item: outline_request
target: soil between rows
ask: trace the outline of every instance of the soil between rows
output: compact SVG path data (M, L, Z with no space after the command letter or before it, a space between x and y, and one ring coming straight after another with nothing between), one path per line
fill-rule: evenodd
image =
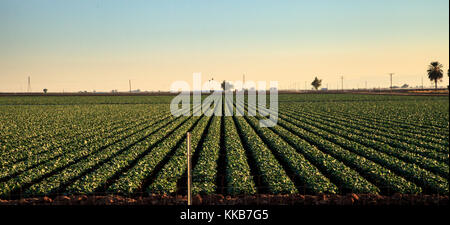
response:
M319 205L348 206L440 206L448 206L449 199L449 195L423 195L395 194L391 196L385 196L373 194L322 195L301 195L297 194L285 195L272 195L266 194L239 196L226 196L219 194L214 195L199 195L193 196L193 204L196 205L298 205L315 206ZM115 195L104 195L100 196L84 195L76 195L72 196L58 196L54 198L45 197L27 198L12 200L0 200L0 205L100 205L187 205L187 195L178 195L174 196L168 195L152 195L144 197L127 197Z

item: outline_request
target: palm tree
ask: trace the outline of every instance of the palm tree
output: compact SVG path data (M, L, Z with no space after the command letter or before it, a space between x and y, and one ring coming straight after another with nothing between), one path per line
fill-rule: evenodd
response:
M228 91L232 89L234 87L232 83L231 85L231 83L224 80L221 84L221 86L224 91Z
M428 67L427 74L428 72L428 77L430 80L435 82L435 89L437 89L437 82L441 80L443 77L443 65L441 64L437 61L433 62L432 61Z

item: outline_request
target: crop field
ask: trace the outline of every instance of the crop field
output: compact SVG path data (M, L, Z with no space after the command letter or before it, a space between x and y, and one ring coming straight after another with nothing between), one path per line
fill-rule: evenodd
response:
M200 194L249 195L265 193L272 194L320 194L373 193L390 196L395 193L449 195L449 96L404 96L341 94L286 94L279 96L278 126L265 128L259 126L259 121L264 116L199 116L173 117L170 113L170 102L173 96L70 96L0 97L0 198L12 199L27 196L47 196L89 194L114 194L128 196L155 194L184 194L186 190L186 133L191 132L191 140L193 171L193 191ZM232 111L243 102L224 102L213 110ZM247 110L256 106L244 104Z

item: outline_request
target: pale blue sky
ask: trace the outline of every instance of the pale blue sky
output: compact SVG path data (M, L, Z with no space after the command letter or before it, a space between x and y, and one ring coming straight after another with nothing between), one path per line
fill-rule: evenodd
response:
M18 91L26 89L26 77L31 73L34 91L45 87L52 91L68 91L89 90L108 91L112 89L127 90L129 78L135 81L135 87L145 90L168 89L172 81L182 79L190 81L192 72L203 72L205 80L211 75L217 79L237 80L244 72L252 80L278 80L282 86L296 81L303 87L304 81L310 82L315 75L320 77L333 88L337 83L340 73L347 78L349 87L362 87L366 80L370 86L388 86L387 72L395 72L401 83L419 84L429 62L438 59L447 69L449 64L449 0L411 0L373 1L357 0L283 1L152 1L38 0L0 0L0 91Z

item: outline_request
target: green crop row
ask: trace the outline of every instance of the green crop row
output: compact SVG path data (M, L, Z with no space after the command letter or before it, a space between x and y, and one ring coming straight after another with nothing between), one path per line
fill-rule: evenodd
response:
M171 133L174 129L185 121L185 119L180 118L173 121L168 120L164 123L152 128L152 134L135 145L131 146L130 149L113 158L108 162L99 167L90 173L77 180L67 187L66 192L73 194L84 194L95 193L96 191L103 190L108 181L113 182L109 180L128 167L132 166L132 163L137 161L151 151L153 146L164 139L164 137Z
M220 139L221 117L213 117L208 132L201 149L199 149L199 153L198 162L195 166L193 170L193 193L211 194L216 193L217 188L216 184L217 174L217 161L219 157L220 145Z
M34 148L49 149L70 144L71 140L80 136L86 133L90 134L94 131L99 132L107 132L106 128L110 127L116 124L123 124L123 120L136 119L140 118L142 120L152 115L147 113L142 116L142 112L162 112L166 107L157 106L149 108L136 107L131 110L122 110L124 108L112 105L104 106L89 106L58 106L54 108L30 106L25 112L33 115L24 115L23 111L16 110L7 113L2 116L7 116L13 113L16 114L14 118L10 118L8 127L0 131L2 138L0 142L7 142L1 145L4 147L1 155L4 159L4 153L11 155L14 153L25 154ZM9 128L10 134L6 135L5 133Z
M341 135L342 136L356 142L380 151L392 156L396 157L406 162L412 163L420 166L423 168L436 173L442 176L447 177L449 173L449 168L447 164L428 158L421 156L423 155L416 154L403 150L405 148L398 147L394 148L387 144L391 140L375 135L374 133L370 134L362 132L357 129L353 128L353 129L348 126L343 126L336 123L330 122L320 118L311 118L310 116L306 115L300 118L297 116L292 116L294 114L290 114L293 118L298 118L307 123L311 125L319 124L326 125L338 129Z
M282 193L294 193L298 192L298 191L294 184L287 175L285 171L271 152L264 143L246 121L243 117L239 116L233 118L234 119L237 127L246 146L251 153L251 155L256 163L256 166L264 184L266 185L270 192L275 194Z
M134 148L139 148L143 144L145 144L144 140L148 138L151 134L167 124L166 122L161 122L157 124L154 124L149 128L125 139L94 154L92 154L87 157L82 159L76 163L65 168L58 173L52 176L46 178L40 182L33 185L27 189L25 193L31 195L45 195L64 190L60 190L63 185L72 183L73 180L86 173L87 171L96 170L96 167L116 158L122 154L134 150ZM97 181L89 185L98 185L98 179ZM170 120L166 121L170 123Z
M385 194L400 193L449 194L449 188L449 131L448 96L386 96L339 94L320 94L279 95L278 125L274 127L260 127L259 120L265 119L262 115L252 116L217 117L197 116L174 118L170 113L168 104L173 97L147 97L143 96L111 97L0 97L0 198L32 197L37 195L82 194L170 194L183 193L186 170L186 132L191 132L191 147L194 158L193 171L193 193L209 194L222 193L236 196L260 193L374 193ZM236 108L231 101L219 105L216 110L231 112ZM243 109L245 100L235 105ZM247 107L253 110L255 106L251 105ZM189 109L195 112L201 108Z
M132 165L131 163L141 158L150 151L152 150L152 146L154 145L165 136L184 121L183 119L177 119L176 121L166 126L167 125L157 128L158 132L152 135L131 148L127 151L119 155L103 165L92 172L84 176L76 181L67 188L67 193L80 194L85 194L94 193L99 190L103 190L105 187L102 185L106 185L109 180L124 169Z
M225 132L224 143L226 151L226 177L227 193L232 195L245 194L256 194L256 187L253 176L251 174L249 165L247 161L245 150L242 144L232 117L226 116L224 119ZM228 111L228 113L233 112L233 105L229 102L225 102L225 111Z
M19 190L25 185L32 184L37 180L42 178L49 174L64 168L68 165L75 163L82 159L98 153L107 148L115 145L124 139L135 136L135 135L148 129L151 125L136 130L128 130L110 139L103 139L99 138L90 145L85 147L79 146L67 146L72 149L68 151L60 157L37 164L37 166L32 167L7 181L0 183L1 196L9 195L12 192Z
M0 175L0 179L4 179L15 174L19 174L31 168L44 164L44 165L49 161L53 161L61 158L68 154L75 154L81 149L92 148L92 145L101 146L102 143L106 144L113 143L108 141L119 140L117 139L125 135L122 134L127 134L133 130L137 130L144 126L149 126L149 124L144 121L143 122L139 121L140 122L135 121L137 123L130 127L124 126L114 131L115 132L98 135L92 135L88 138L77 138L72 144L67 146L61 147L55 150L45 152L41 154L33 153L32 149L30 152L31 156L25 160L22 160L17 163L11 165L7 165L3 166ZM165 119L164 114L156 114L152 119L162 120ZM108 140L106 142L102 140Z
M280 126L305 139L317 146L324 152L341 161L350 167L355 169L362 175L379 187L381 187L387 191L399 193L421 193L421 188L399 176L398 176L389 170L377 164L339 146L318 136L314 133L309 132L299 127L281 120L279 122Z
M444 162L448 162L449 159L447 154L444 152L448 151L448 146L432 143L434 142L427 142L419 140L413 137L409 137L407 132L398 132L394 127L390 127L376 126L371 123L366 122L355 119L349 119L342 117L327 114L318 112L309 112L301 110L303 108L296 106L290 107L286 107L286 111L295 112L295 116L300 116L305 115L326 120L326 121L352 128L371 134L375 134L389 140L388 144L400 147L412 152Z
M156 172L154 170L159 163L165 158L167 154L173 150L179 142L184 140L186 134L192 127L199 118L195 117L188 120L179 127L171 134L151 150L151 152L139 160L136 165L121 175L119 179L108 188L107 191L112 193L127 194L132 194L140 190L143 191L146 187L141 186L145 183L145 179Z
M309 143L310 142L315 144L324 142L323 138L311 137L307 141L301 138L306 138L310 137L306 134L298 131L297 127L282 127L283 121L278 120L278 125L271 128L274 132L299 151L312 163L331 179L343 192L370 193L378 193L380 190L360 175L354 170L350 168L340 161L325 153L319 150L316 146Z
M312 193L336 193L340 190L327 178L313 165L302 155L280 137L268 128L263 128L259 127L258 121L255 117L247 118L249 123L266 143L268 143L268 146L276 152L289 167L300 179L304 183L305 189Z
M346 115L359 116L385 122L394 123L406 128L406 127L419 128L422 130L441 131L448 130L448 96L444 97L437 97L433 99L427 99L422 96L413 96L409 98L402 97L400 101L384 101L380 102L374 101L337 103L327 104L315 104L330 109L335 112L340 112ZM329 105L333 106L334 108L329 107Z
M387 168L415 182L420 186L438 193L448 193L448 184L447 180L432 173L420 168L416 165L407 163L385 153L380 152L360 144L358 142L350 141L340 136L340 130L316 123L315 127L302 122L302 118L293 119L293 118L282 115L280 115L281 118L292 123L293 124L315 134L319 135L322 139L328 140L341 146L366 158L378 163ZM359 141L365 138L358 137Z
M174 154L170 159L164 166L158 174L155 181L148 187L147 191L150 193L173 193L177 192L177 183L178 181L186 171L187 165L187 145L186 138L183 138L183 142L176 150ZM198 123L193 129L191 133L191 141L190 145L191 149L191 155L196 153L196 150L199 143L202 135L209 121L210 117L203 116Z
M37 163L46 161L62 155L66 153L66 146L73 146L87 145L94 140L114 137L118 134L132 128L141 126L151 120L157 119L160 116L164 114L160 112L149 117L148 115L135 120L123 121L114 127L109 128L107 123L105 128L100 128L92 129L91 132L86 132L73 138L69 137L63 139L68 143L64 144L56 144L52 145L48 144L44 145L39 148L32 148L16 153L12 152L7 155L3 155L0 161L2 166L6 171L15 163L14 169L19 168L21 164L26 164L30 166L35 165L31 163L33 162Z
M157 175L156 180L146 189L150 193L169 193L171 194L177 192L177 184L180 179L186 171L187 165L187 144L186 139L182 139L184 140L181 144L175 151L175 152ZM206 145L199 146L200 139L205 131L208 123L212 118L207 116L203 116L199 121L197 125L192 129L191 136L191 141L190 145L191 151L191 156L196 153L198 148L204 148ZM206 115L207 113L217 111L221 109L220 104L214 108L204 109ZM217 97L216 96L216 100L222 100Z
M374 110L373 107L364 107L360 106L352 108L348 106L340 108L339 113L354 118L360 118L372 122L378 122L411 132L425 136L430 136L438 139L445 140L448 136L448 113L447 116L447 123L441 124L447 128L431 126L421 126L421 123L426 119L427 122L432 121L436 118L442 119L446 116L441 115L433 108L428 109L432 115L423 113L421 115L413 111L418 110L424 110L424 104L409 106L400 113L399 110L402 109L398 106L391 104L391 109L388 111L383 111L383 108ZM398 118L403 114L415 119L407 122ZM374 105L378 107L382 105ZM390 104L387 104L381 106L385 106ZM439 107L438 105L433 107Z

